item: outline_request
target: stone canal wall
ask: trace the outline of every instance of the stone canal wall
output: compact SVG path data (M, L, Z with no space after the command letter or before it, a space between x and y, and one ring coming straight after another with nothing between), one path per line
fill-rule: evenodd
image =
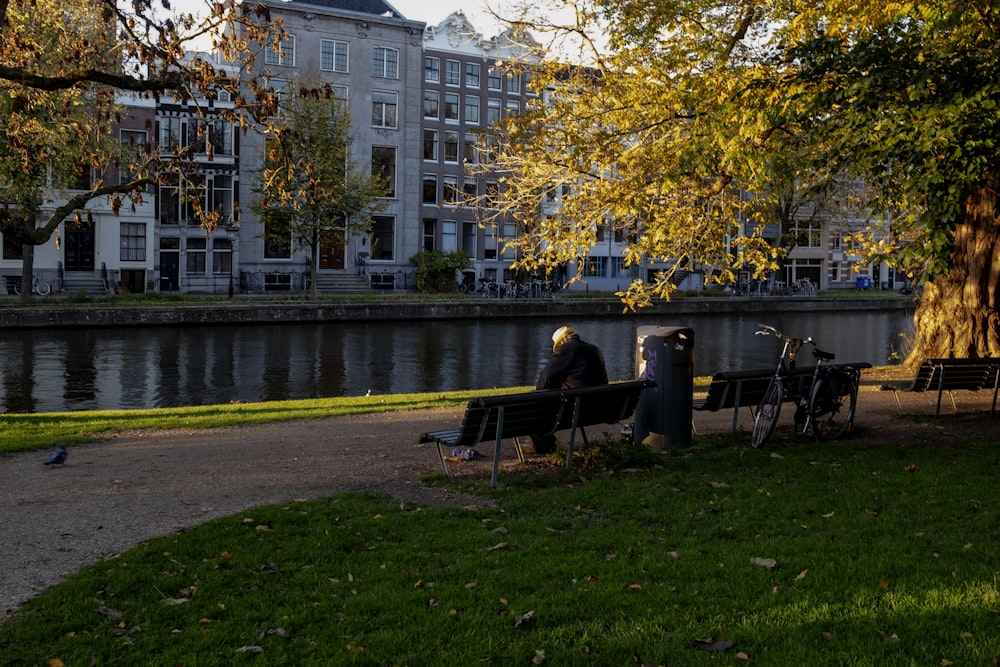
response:
M475 299L439 301L414 299L354 301L280 302L239 298L229 301L207 301L203 303L158 305L67 304L51 307L40 305L25 307L10 305L0 308L0 330L35 329L77 327L155 326L190 326L303 322L552 317L625 316L621 302L614 298L562 298L549 301L529 300L491 300ZM884 297L770 297L756 298L734 297L683 297L642 310L641 316L660 315L726 313L743 314L785 312L804 312L902 310L915 308L912 299L889 295Z

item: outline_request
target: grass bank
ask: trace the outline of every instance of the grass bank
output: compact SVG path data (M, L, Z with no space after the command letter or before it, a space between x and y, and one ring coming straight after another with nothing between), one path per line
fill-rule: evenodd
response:
M30 602L0 629L0 648L5 664L502 665L990 665L1000 657L997 539L1000 534L999 466L993 449L951 441L942 443L791 445L775 451L756 451L705 442L653 469L583 470L568 478L558 471L513 481L502 492L474 487L495 502L461 508L416 506L373 495L345 494L318 501L258 508L139 546L120 557L91 566Z

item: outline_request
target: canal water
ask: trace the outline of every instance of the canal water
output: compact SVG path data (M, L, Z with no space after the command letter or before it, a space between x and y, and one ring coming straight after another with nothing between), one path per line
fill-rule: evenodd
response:
M33 412L162 407L409 392L426 392L532 385L551 352L550 332L566 323L603 349L611 380L635 377L637 327L686 327L694 330L694 363L697 376L738 369L767 367L775 362L781 345L774 338L753 335L760 321L798 337L812 336L822 348L836 353L839 361L888 364L912 336L912 315L905 312L836 312L745 315L711 314L641 317L575 318L571 321L537 318L490 320L318 323L188 327L0 331L0 412Z

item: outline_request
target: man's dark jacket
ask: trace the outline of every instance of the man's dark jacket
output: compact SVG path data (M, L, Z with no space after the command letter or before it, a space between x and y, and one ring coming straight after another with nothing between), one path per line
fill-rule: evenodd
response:
M599 348L578 338L572 338L557 347L547 365L540 374L536 387L538 389L570 389L607 384L608 380L605 363Z

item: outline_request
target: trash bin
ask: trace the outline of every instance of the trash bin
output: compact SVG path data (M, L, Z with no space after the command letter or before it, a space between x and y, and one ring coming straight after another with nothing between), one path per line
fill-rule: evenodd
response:
M684 327L639 326L637 330L636 361L636 378L654 381L657 387L642 392L635 414L634 440L638 444L643 444L659 449L690 446L692 437L692 416L694 365L694 330Z
M872 282L871 277L867 276L862 276L857 278L856 283L858 289L865 290L871 289Z

